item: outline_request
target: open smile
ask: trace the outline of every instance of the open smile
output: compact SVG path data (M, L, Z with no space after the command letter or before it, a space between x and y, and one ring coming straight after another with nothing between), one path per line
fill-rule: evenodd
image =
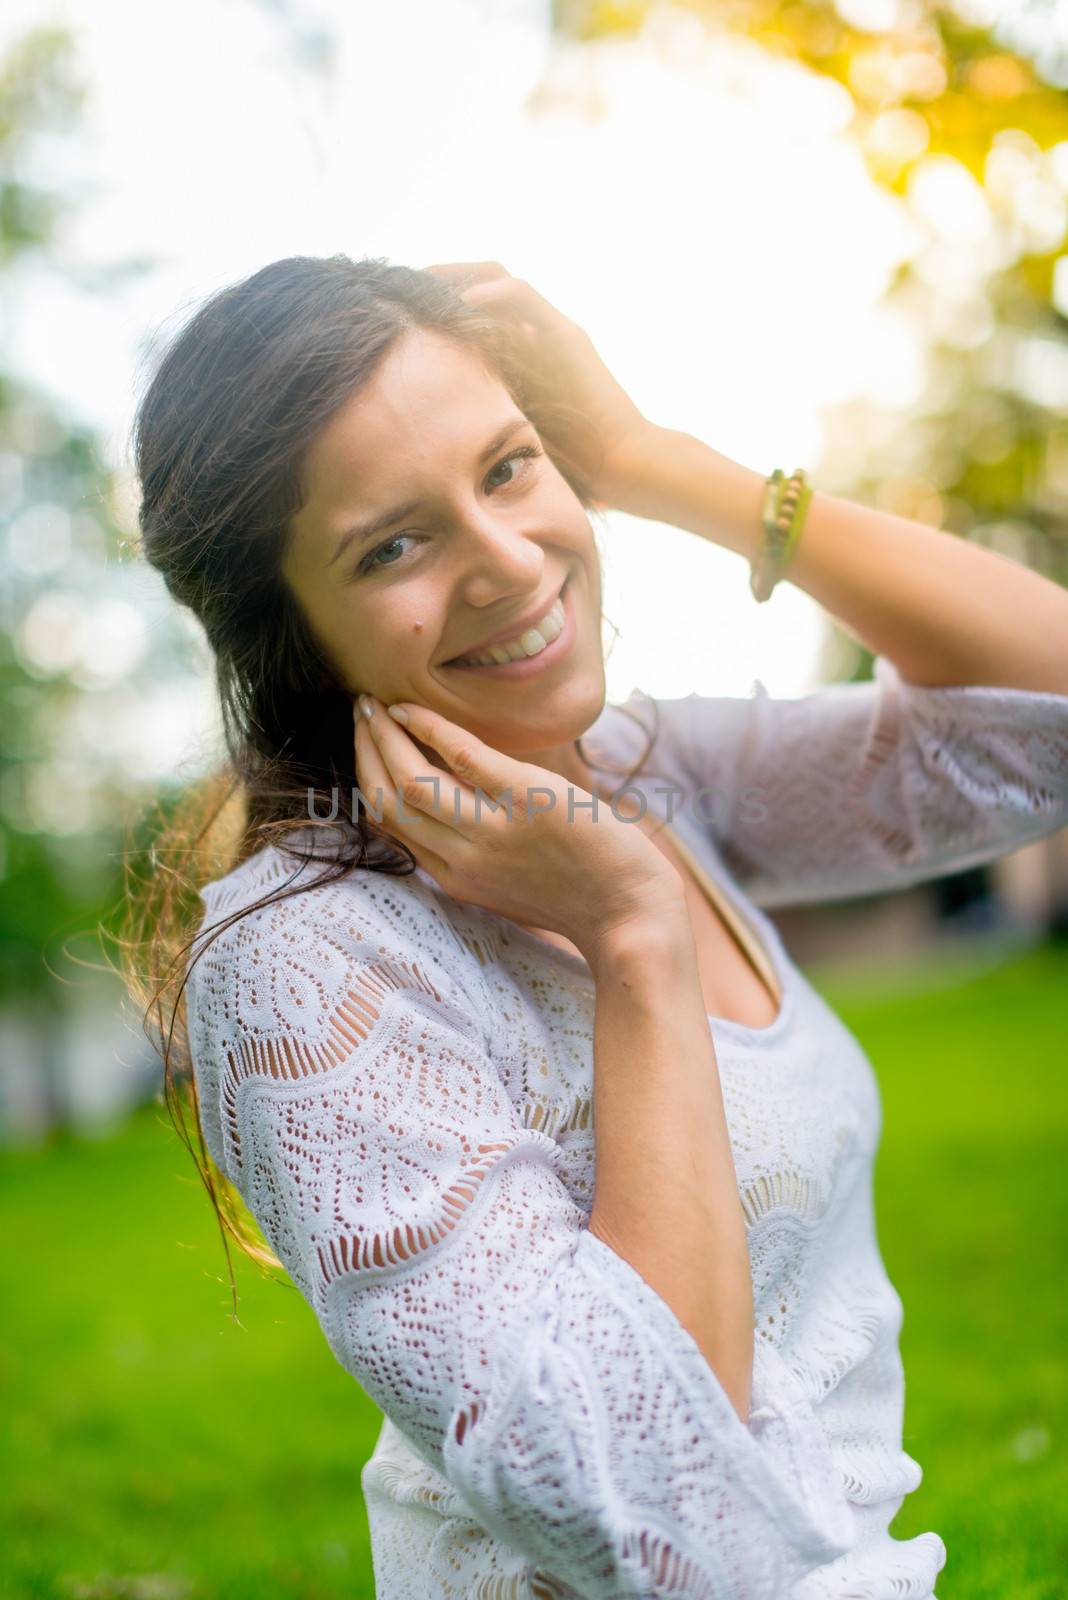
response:
M550 617L558 607L562 613L562 623L555 638L535 650L534 654L525 654L519 659L489 664L477 664L455 658L443 664L448 669L495 678L511 679L532 677L553 667L565 657L571 648L577 632L569 576L562 587L554 608L550 608Z

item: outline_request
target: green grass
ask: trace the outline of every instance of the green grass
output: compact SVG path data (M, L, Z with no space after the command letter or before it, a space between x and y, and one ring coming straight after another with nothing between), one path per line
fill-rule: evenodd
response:
M946 1541L949 1559L936 1588L941 1600L1062 1600L1068 1591L1068 1312L1065 1282L1068 1248L1068 949L1049 945L982 972L955 965L904 975L880 995L874 985L812 979L861 1040L877 1071L883 1095L884 1129L875 1173L879 1241L888 1271L905 1304L902 1349L906 1375L905 1447L924 1468L924 1482L906 1501L891 1529L901 1539L932 1528Z
M0 1377L5 1454L0 1524L4 1593L78 1600L357 1600L374 1592L358 1475L379 1430L379 1413L333 1358L310 1311L294 1290L264 1282L251 1264L236 1257L242 1327L233 1325L222 1249L207 1200L162 1108L146 1108L109 1136L0 1155L0 1223L8 1248ZM862 1042L880 1075L886 1120L876 1175L880 1241L888 1269L905 1303L906 1445L926 1474L892 1526L899 1538L936 1528L950 1548L938 1600L1060 1600L1067 1571L1068 1298L1065 1294L1068 952L1047 946L988 969L938 967L883 983L810 974Z

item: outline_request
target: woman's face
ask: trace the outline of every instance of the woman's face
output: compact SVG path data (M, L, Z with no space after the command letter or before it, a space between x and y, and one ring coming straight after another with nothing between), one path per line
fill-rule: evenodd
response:
M578 498L545 453L535 428L474 352L441 335L416 327L400 336L370 381L331 420L306 453L306 502L293 520L283 573L344 686L353 694L365 690L383 702L412 701L439 712L496 748L523 759L560 752L595 721L605 702L605 681L601 639L601 572L591 524ZM519 666L459 667L454 659L481 652L486 640L515 640L550 611L561 595L564 628L542 654L525 655Z

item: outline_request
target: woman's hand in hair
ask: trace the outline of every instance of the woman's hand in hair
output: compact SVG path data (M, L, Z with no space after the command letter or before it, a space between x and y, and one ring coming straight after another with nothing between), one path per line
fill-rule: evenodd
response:
M594 814L591 794L552 771L509 757L436 712L405 702L408 724L402 728L378 701L370 700L374 717L369 721L354 704L357 775L362 796L377 813L381 791L382 826L411 850L417 862L450 896L528 925L552 930L571 940L593 964L608 938L633 926L672 929L685 918L685 896L678 872L641 828L614 815L608 803L599 798ZM442 759L443 767L434 766L419 747L424 745Z
M582 430L575 430L573 455L600 504L626 510L632 486L638 483L655 430L605 366L587 333L537 292L527 281L512 276L499 262L438 263L423 269L451 281L463 300L513 328L537 388L552 400L574 408L591 428L592 437L587 441Z

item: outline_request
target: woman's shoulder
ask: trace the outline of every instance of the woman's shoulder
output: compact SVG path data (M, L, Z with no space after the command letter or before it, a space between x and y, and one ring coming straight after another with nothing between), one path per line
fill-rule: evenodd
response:
M583 741L583 748L603 787L616 788L630 768L638 768L629 786L659 798L650 802L657 811L663 806L670 820L693 804L697 796L706 796L698 813L703 837L715 815L708 810L712 797L733 793L735 757L750 728L758 696L709 696L696 691L674 696L655 695L635 687L624 701L608 704Z
M487 1004L477 961L456 939L425 878L358 868L337 872L335 860L294 859L277 846L265 846L199 891L205 914L190 948L186 983L188 1042L205 1140L217 1166L233 1175L233 1152L224 1146L225 1102L250 1081L259 1100L300 1093L310 1073L323 1086L334 1067L345 1068L359 1045L371 1040L371 1048L360 1055L361 1071L371 1066L379 1049L425 1050L425 1039L441 1031L478 1049L485 1044Z
M582 751L599 777L619 777L642 758L638 778L664 776L676 782L685 767L684 742L689 704L693 696L673 698L653 695L636 686L623 700L607 702L596 720L581 738Z
M199 888L200 897L207 908L215 912L241 909L276 891L298 886L310 903L329 904L339 889L347 896L362 899L365 885L368 912L372 912L376 903L375 882L409 886L409 891L417 901L424 899L422 878L418 870L410 870L399 856L384 870L366 863L349 868L346 864L356 839L349 825L319 823L295 825ZM372 841L371 860L383 846Z
M468 1005L481 1002L478 960L457 934L445 894L421 870L399 873L356 867L339 873L328 858L292 857L286 849L271 845L260 849L224 875L205 884L199 892L205 910L192 952L200 988L226 991L231 1007L239 991L241 1011L261 992L270 994L273 1011L300 1012L306 998L337 999L351 987L355 973L373 966L385 981L407 987L413 980L430 994L455 993L467 996Z

